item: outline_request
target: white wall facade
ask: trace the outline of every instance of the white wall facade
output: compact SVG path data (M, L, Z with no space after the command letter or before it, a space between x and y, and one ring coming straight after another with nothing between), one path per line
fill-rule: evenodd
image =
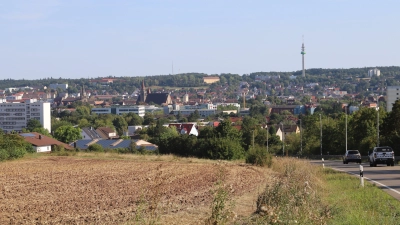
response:
M368 76L370 77L375 76L380 76L380 70L376 68L372 69L371 68L368 72Z
M139 115L140 117L144 117L145 113L145 107L143 106L134 106L132 107L124 107L116 108L116 114L119 115L126 113L133 113Z
M386 101L387 99L387 112L391 112L392 110L393 105L397 99L398 100L400 97L400 86L388 86L386 92L387 96Z
M108 108L92 108L91 111L92 113L101 114L109 114L113 113L119 115L121 115L125 113L134 113L140 116L140 117L144 117L145 113L145 107L143 106L136 106L128 107L124 106L126 107Z
M0 103L0 128L7 132L16 131L16 132L20 131L24 128L26 128L27 122L31 119L35 119L39 121L44 128L51 132L51 111L49 102L37 102L35 98L22 103Z
M34 148L36 151L37 152L51 152L51 146L34 146Z
M91 111L92 113L101 114L111 114L111 108L92 108Z
M57 90L55 89L59 88L63 90L69 89L68 88L68 84L61 84L55 83L57 84L51 84L48 86L52 89Z

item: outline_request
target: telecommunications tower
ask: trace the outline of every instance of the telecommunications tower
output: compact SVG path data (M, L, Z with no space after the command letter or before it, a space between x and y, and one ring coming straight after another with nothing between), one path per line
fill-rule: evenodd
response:
M302 59L302 76L305 77L305 71L304 58L305 53L306 55L304 44L304 35L303 37L303 41L301 49Z

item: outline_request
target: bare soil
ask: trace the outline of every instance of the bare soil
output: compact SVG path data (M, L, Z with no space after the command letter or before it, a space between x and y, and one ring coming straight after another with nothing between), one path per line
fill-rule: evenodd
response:
M0 163L0 224L139 224L151 220L159 224L202 224L211 214L211 204L217 181L222 181L234 203L234 216L247 216L256 210L255 204L257 196L267 180L269 170L240 163L199 160L160 159L154 160L147 158L133 160L129 159L108 159L73 157L44 156L36 158Z

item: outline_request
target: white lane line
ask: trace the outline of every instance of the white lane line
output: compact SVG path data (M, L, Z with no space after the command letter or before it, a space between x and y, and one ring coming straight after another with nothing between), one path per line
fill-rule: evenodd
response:
M394 189L379 182L378 182L366 177L363 178L366 179L377 184L390 190L400 195L400 192ZM342 170L334 168L332 169L344 172L357 176L361 175L359 174L358 174Z

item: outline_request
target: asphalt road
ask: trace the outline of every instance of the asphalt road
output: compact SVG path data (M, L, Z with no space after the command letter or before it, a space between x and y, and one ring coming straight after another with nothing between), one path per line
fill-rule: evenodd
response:
M378 164L377 167L370 167L369 162L364 162L361 164L363 167L364 182L370 181L376 183L376 185L400 201L400 165L391 166L387 166L383 164ZM349 162L349 164L345 164L341 161L325 160L324 162L324 166L356 175L358 178L360 175L360 164L354 163ZM322 161L313 161L311 162L322 165Z

